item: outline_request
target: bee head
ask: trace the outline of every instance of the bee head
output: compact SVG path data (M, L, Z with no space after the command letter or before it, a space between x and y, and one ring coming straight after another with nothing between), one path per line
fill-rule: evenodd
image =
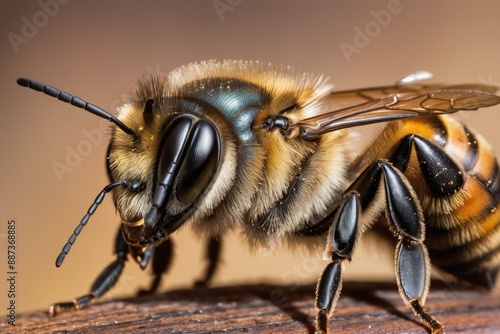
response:
M222 139L219 129L209 117L210 113L206 110L209 106L201 102L179 97L168 96L164 78L157 76L140 84L135 101L122 107L118 118L138 133L140 140L136 141L117 129L109 146L107 162L109 176L113 182L121 180L134 180L143 184L144 191L136 192L129 188L116 188L113 193L116 206L121 216L126 240L133 245L147 245L159 242L183 225L193 212L220 170L222 147Z
M46 94L108 120L115 125L113 129L113 137L108 147L107 160L107 171L112 182L101 191L79 224L56 260L56 266L61 265L80 232L102 201L105 194L112 191L116 207L122 219L126 241L132 245L140 245L158 243L181 226L200 201L219 172L222 148L221 132L210 118L205 116L207 106L178 97L170 97L166 86L167 79L160 74L155 74L139 84L135 98L120 109L118 118L95 105L76 96L34 80L23 78L17 80L18 84ZM223 185L228 179L226 172L218 183ZM212 196L212 201L219 201L222 195ZM217 186L215 193L220 193L221 187ZM204 207L210 207L212 203L208 201Z

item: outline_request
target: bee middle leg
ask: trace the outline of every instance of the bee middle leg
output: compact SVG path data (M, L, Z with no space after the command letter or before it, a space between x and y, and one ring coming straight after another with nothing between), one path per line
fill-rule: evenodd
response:
M343 261L351 259L352 249L360 233L361 220L365 214L371 210L380 211L376 208L378 201L377 193L385 193L383 204L390 230L399 238L396 248L395 264L398 289L403 300L433 333L443 333L443 326L423 308L429 285L430 273L430 266L427 250L423 242L425 238L423 216L419 201L410 184L401 172L386 160L377 160L366 168L346 191L339 206L330 221L325 254L331 261L324 270L318 282L316 292L316 303L317 312L316 329L317 333L328 333L328 319L333 312L341 290L342 282L341 271Z
M173 255L173 243L170 237L159 245L155 247L156 246L148 246L142 255L141 255L139 264L142 269L145 269L152 257L152 270L153 278L150 287L147 289L143 289L139 290L138 295L146 295L155 293L158 289L161 283L162 275L168 271L171 266Z
M359 198L359 193L352 191L343 196L343 200L334 217L330 228L328 232L327 246L325 251L325 255L330 257L331 261L324 270L317 284L315 305L317 310L316 327L317 333L327 333L328 329L328 319L333 312L341 292L342 284L342 265L344 260L350 260L355 241L358 234L361 212L361 206Z
M142 269L145 269L152 259L152 269L153 279L149 288L139 290L139 295L146 295L155 293L158 289L161 283L162 276L170 269L172 263L173 253L173 243L171 237L159 245L157 246L148 246L138 257L138 261ZM206 252L206 256L208 263L204 273L203 278L195 282L195 287L207 287L214 275L218 265L220 257L221 245L221 240L211 237L208 241Z

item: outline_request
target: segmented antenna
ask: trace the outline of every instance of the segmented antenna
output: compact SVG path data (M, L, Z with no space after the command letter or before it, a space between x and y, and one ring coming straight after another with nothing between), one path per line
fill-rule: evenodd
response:
M89 221L90 217L96 210L99 205L103 201L105 194L109 192L115 188L119 186L127 186L129 183L126 181L122 181L118 182L112 183L103 188L103 190L98 194L93 203L89 208L87 212L78 225L62 249L55 263L57 267L60 267L75 241L83 228L87 223Z
M56 260L56 267L60 267L76 240L83 228L97 209L97 208L104 198L104 195L117 187L127 185L127 181L122 181L109 184L99 193L85 215L80 222L71 235L59 254Z
M100 117L108 120L114 124L126 133L134 137L134 141L139 141L140 139L138 134L114 116L99 107L73 95L37 81L25 78L18 78L17 83L21 86L31 88L31 89L42 92L59 100L90 112Z
M129 190L134 193L140 193L146 189L147 183L142 181L134 180L125 180L112 183L104 187L102 191L98 194L93 203L89 208L87 212L78 225L62 249L55 262L56 266L60 267L75 241L85 225L86 225L90 218L90 216L94 214L98 207L102 202L104 198L105 194L109 192L115 188L121 186Z

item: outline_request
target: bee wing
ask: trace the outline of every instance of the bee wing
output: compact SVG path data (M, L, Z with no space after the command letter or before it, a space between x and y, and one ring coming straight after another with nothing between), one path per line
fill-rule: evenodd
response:
M500 97L493 94L498 88L492 86L476 85L443 86L437 85L422 85L413 84L409 85L400 85L335 92L330 93L321 100L334 106L336 110L305 119L289 126L293 128L299 128L300 135L307 139L313 139L322 134L344 128L374 123L383 122L419 116L428 116L453 113L460 110L475 110L482 107L487 107L500 103Z

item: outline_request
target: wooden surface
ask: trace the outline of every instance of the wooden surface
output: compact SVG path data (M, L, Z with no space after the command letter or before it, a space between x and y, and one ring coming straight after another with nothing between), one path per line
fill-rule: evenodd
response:
M63 313L54 318L48 317L46 310L18 316L15 328L7 325L2 318L0 332L29 333L204 333L314 333L314 286L295 286L252 285L220 288L197 289L172 291L157 295L100 302L85 309ZM329 322L335 333L428 333L416 317L403 305L395 285L386 283L366 283L346 282L334 316ZM465 289L459 286L434 281L425 307L444 324L447 333L500 333L500 294Z

